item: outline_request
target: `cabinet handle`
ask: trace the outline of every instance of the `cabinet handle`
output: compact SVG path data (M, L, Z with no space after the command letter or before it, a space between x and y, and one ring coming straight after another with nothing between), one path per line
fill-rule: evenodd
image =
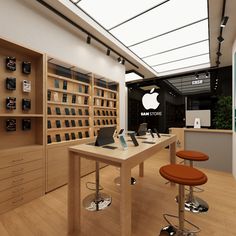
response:
M14 204L23 200L24 198L25 197L21 197L21 198L11 202L13 203L11 204Z
M20 182L24 180L24 178L20 178L22 179L13 180L12 182L13 184L16 183Z
M14 191L12 191L12 194L15 194L19 192L24 190L23 186L22 188L19 188Z
M21 172L25 169L23 168L21 168L17 170L12 170L12 173L16 173Z
M25 159L22 158L18 159L12 160L13 164L15 162L23 161Z

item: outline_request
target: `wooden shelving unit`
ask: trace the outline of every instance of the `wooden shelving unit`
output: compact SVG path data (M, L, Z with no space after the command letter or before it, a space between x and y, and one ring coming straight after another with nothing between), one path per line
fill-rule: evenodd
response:
M45 82L44 78L45 74L45 55L15 44L0 38L0 80L1 84L0 89L1 98L0 115L0 167L1 171L0 178L0 189L1 193L0 202L0 214L16 207L26 202L43 195L45 191L45 172L44 165L45 161L44 157L45 147L45 131L44 110L45 103L44 99L45 87ZM22 68L24 62L31 62L31 71L27 74ZM23 90L23 81L27 81L31 85L31 89L27 92ZM7 68L7 57L15 57L15 69L14 62L10 61L11 69ZM15 86L7 82L8 78L15 80ZM24 104L23 99L27 100L28 104L27 106ZM15 100L15 109L14 104L8 101ZM8 106L11 103L12 107Z

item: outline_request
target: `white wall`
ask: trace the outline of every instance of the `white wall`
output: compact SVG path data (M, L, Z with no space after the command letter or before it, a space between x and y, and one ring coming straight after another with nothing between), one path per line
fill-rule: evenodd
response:
M45 8L35 1L29 0L0 0L0 36L6 39L38 51L44 52L51 56L86 70L111 79L120 83L120 115L121 113L120 122L121 126L125 127L125 67L109 57L105 53L90 45L89 45L74 32L71 30L71 26L59 18L54 21L55 16Z
M235 111L234 113L235 105L236 105L235 102L236 93L235 89L236 83L235 85L236 81L235 82L236 78L235 77L236 73L236 66L235 68L236 63L234 54L236 53L236 38L233 46L232 55L232 65L233 69L232 80L233 81L232 86L233 90L232 88L233 105L233 138L233 144L232 161L232 168L233 174L236 180L236 133L234 132L235 130Z

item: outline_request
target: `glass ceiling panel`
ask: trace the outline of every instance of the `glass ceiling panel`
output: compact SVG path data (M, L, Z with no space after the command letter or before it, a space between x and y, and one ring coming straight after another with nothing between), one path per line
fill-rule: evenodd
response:
M124 0L115 1L109 0L101 0L97 1L91 0L83 0L77 5L80 7L85 11L93 18L97 21L107 29L109 29L125 21L146 10L163 2L165 1L163 0L144 0L146 1L128 0L130 1Z
M179 47L203 40L209 39L208 38L208 20L204 20L204 21L198 23L182 29L151 40L145 42L129 48L140 57L145 57L153 54L162 52Z
M172 70L184 68L193 66L203 64L205 64L209 62L209 54L206 54L208 55L204 55L195 57L192 58L179 61L166 64L157 66L155 66L152 68L158 72L162 72Z
M127 46L130 46L134 44L150 38L167 32L183 26L197 21L207 17L207 0L172 0L150 11L145 14L130 21L110 31L110 32Z
M209 44L208 40L203 42L195 44L175 50L149 57L143 59L146 63L152 66L169 62L177 60L184 58L190 57L196 55L204 54L209 53Z

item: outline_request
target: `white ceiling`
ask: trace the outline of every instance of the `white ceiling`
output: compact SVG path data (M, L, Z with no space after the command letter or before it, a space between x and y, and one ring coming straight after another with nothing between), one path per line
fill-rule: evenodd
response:
M91 0L73 0L80 8L69 0L61 0L57 1L49 0L44 0L64 15L82 27L103 42L108 46L135 64L138 68L126 62L125 65L127 71L134 70L148 78L174 73L182 73L188 70L195 71L204 68L215 67L216 53L218 49L218 43L217 38L220 33L220 26L223 3L223 0L163 0L153 0L139 1L131 0L127 1L123 0L116 1L104 0L95 1ZM222 35L225 39L221 46L220 66L227 66L232 64L232 45L236 37L236 29L235 25L236 19L236 0L226 0L225 15L229 16L229 20L223 31ZM139 16L135 17L138 14L152 7L154 8ZM106 53L107 48L96 43L102 49ZM209 17L205 6L209 3ZM155 5L164 2L161 6L155 7ZM110 53L113 58L118 55ZM126 20L128 21L120 25L118 25ZM127 20L133 17L135 19Z

